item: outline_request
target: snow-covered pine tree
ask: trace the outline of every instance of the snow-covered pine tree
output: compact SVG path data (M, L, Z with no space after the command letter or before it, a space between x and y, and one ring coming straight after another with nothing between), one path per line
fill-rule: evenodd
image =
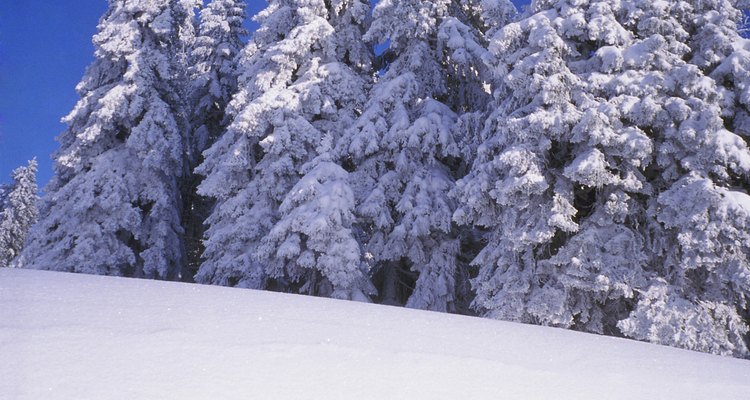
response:
M719 44L728 31L709 26L712 16L718 19L717 12L730 12L725 2L656 2L638 1L631 12L635 16L631 27L639 41L624 54L635 56L637 69L613 82L620 91L630 94L630 100L621 104L624 118L636 122L654 141L654 157L645 172L654 193L647 201L649 219L645 225L649 239L647 247L651 253L648 285L639 291L635 310L618 325L626 335L639 339L691 349L722 354L747 355L748 294L750 290L750 201L746 183L750 177L750 152L745 141L731 130L737 125L722 118L721 107L727 104L723 95L702 69L710 63L720 66L722 57L732 57ZM691 36L696 21L706 23L706 28ZM746 77L736 76L738 85Z
M313 206L320 198L291 191L297 185L313 185L297 188L319 194L315 186L341 186L328 181L340 179L340 171L329 177L321 176L320 167L328 174L332 168L322 167L322 161L303 167L319 155L317 151L325 135L330 135L335 141L363 101L371 57L360 39L369 9L367 2L359 0L315 1L280 0L270 2L268 7L255 18L260 25L240 59L242 73L238 91L229 106L231 121L227 132L205 153L206 159L198 171L207 177L200 187L200 193L216 200L217 204L208 221L205 260L196 278L199 282L256 288L265 286L268 277L273 278L275 288L283 290L302 290L306 293L350 297L364 290L340 286L367 280L325 275L332 272L330 265L338 263L338 273L361 274L360 270L351 266L352 255L321 252L317 237L301 237L302 231L289 221L299 215L298 209ZM332 194L344 197L331 205L346 204L346 191L336 189ZM339 210L318 210L324 215L334 215ZM332 221L333 226L345 226L347 221ZM290 241L298 240L297 246L287 246L286 235ZM304 172L312 175L299 184ZM266 237L278 222L273 235ZM339 262L330 261L338 256Z
M179 186L185 163L185 134L189 132L184 103L185 55L193 30L193 0L111 0L94 36L95 60L77 87L81 100L64 120L69 128L58 137L61 147L56 153L55 177L46 189L39 222L32 231L28 245L20 258L19 265L30 268L162 279L178 279L185 261L180 214L181 203Z
M38 190L36 182L37 163L34 159L29 161L27 167L20 167L14 170L12 176L14 180L14 184L8 188L8 192L0 195L0 203L4 203L5 207L0 207L0 267L8 267L23 249L29 229L37 221L38 215L37 205L38 199Z
M617 324L629 311L637 288L641 288L646 280L645 268L649 260L646 247L647 234L641 231L646 207L639 201L652 193L644 171L653 156L653 144L646 131L626 115L626 106L637 94L619 92L617 84L619 79L640 68L637 64L641 48L637 47L635 37L629 29L629 9L626 3L602 1L591 1L580 5L580 11L569 18L574 23L561 29L577 43L578 60L569 62L572 71L585 82L580 102L581 117L557 153L567 159L560 170L572 187L571 198L575 213L574 221L578 226L575 233L569 232L553 244L556 255L539 257L539 264L556 270L556 279L564 294L560 299L570 319L563 325L595 333L620 334Z
M300 64L300 78L290 86L299 98L298 114L311 123L311 143L319 143L316 150L307 156L316 158L294 169L304 174L284 199L279 208L279 220L264 240L259 255L263 258L268 274L278 280L292 282L301 293L367 301L374 292L363 263L360 248L352 230L354 199L348 183L346 171L336 164L332 152L333 143L341 138L345 128L351 125L364 105L371 71L371 53L362 41L369 11L367 2L360 0L340 0L328 3L323 1L317 6L318 20L310 19L303 24L314 26L320 23L324 26L311 29L321 35L310 48L308 58Z
M508 0L462 0L452 3L453 14L461 17L449 17L441 26L438 36L440 40L439 45L448 68L449 93L472 92L470 98L463 96L450 97L457 114L457 118L453 131L461 152L459 162L451 167L454 177L459 178L463 177L468 173L476 158L477 150L483 141L484 125L490 111L487 107L492 101L492 89L495 85L495 78L485 62L490 55L488 51L488 38L517 17L517 8ZM456 295L460 312L471 312L471 303L475 296L469 279L474 272L469 266L486 241L485 232L475 227L464 226L459 228L459 235L461 246L457 279ZM467 34L478 39L476 42L462 38ZM463 47L478 44L482 47L471 50ZM455 189L450 195L456 195Z
M0 221L2 221L3 217L4 210L7 208L8 204L7 199L8 201L8 195L12 188L12 185L8 184L0 184Z
M520 20L498 31L491 41L492 58L488 60L498 77L494 109L488 120L476 161L469 175L458 183L458 192L463 204L454 216L462 224L470 223L490 231L488 243L473 262L480 268L474 284L478 294L473 307L489 317L575 328L588 331L613 333L636 284L642 277L642 265L645 261L642 235L637 231L639 208L632 205L631 197L642 193L644 186L639 169L649 157L651 145L647 136L631 124L621 123L609 99L613 93L592 94L592 86L618 72L619 66L605 65L597 75L595 54L616 52L631 41L631 36L617 20L627 11L620 4L602 1L534 1Z
M747 177L747 148L739 137L723 128L714 85L699 69L686 63L690 50L684 25L694 19L689 2L655 2L615 3L603 1L534 1L520 21L499 31L492 41L493 64L502 80L496 91L495 111L488 122L486 138L470 175L458 184L464 203L455 216L458 221L487 228L493 233L488 244L475 261L480 268L475 306L487 316L614 334L622 333L640 339L710 352L744 352L742 337L746 331L742 319L747 289L747 194L729 186L732 175Z
M242 40L247 33L244 27L246 3L240 0L212 0L200 13L200 26L191 55L192 64L189 71L190 82L189 95L191 110L191 124L193 131L188 144L188 174L183 187L183 216L188 262L188 272L191 277L197 273L203 251L202 241L204 228L203 224L210 212L211 202L197 194L197 187L201 178L192 170L203 162L202 153L209 148L227 128L226 108L232 96L237 90L238 69L236 59L244 46Z
M482 107L488 98L479 61L485 52L481 32L472 22L477 13L469 2L395 0L379 2L375 8L373 23L365 38L370 43L390 43L381 59L387 61L380 66L384 71L371 91L368 102L361 115L338 147L354 168L351 180L357 200L357 224L361 230L367 258L374 268L382 302L432 310L453 310L456 302L456 278L459 248L458 234L450 222L455 203L447 195L453 186L460 153L454 129L458 114ZM411 282L401 286L402 280Z

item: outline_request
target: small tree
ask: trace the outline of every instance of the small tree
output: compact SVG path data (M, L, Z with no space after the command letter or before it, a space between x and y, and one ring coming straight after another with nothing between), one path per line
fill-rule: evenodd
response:
M37 205L38 199L38 188L36 183L37 163L33 158L26 167L20 167L13 171L14 184L9 189L4 199L5 207L0 209L0 267L8 267L15 258L19 255L25 244L28 232L33 224L37 222L38 214Z
M743 3L742 16L737 25L740 36L746 39L750 39L750 9L747 8L750 6L747 2Z
M6 207L8 205L6 204L8 192L11 190L11 185L0 185L0 212L1 214Z

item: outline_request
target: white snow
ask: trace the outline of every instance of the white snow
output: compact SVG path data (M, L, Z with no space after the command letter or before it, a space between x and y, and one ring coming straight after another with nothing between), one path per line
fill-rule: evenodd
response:
M239 289L39 271L2 269L0 277L0 399L183 399L494 399L747 399L750 392L750 361L726 358L632 341L549 328L367 304Z

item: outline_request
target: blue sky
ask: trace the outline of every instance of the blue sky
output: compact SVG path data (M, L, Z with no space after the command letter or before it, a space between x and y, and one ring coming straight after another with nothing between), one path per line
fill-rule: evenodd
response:
M36 156L40 164L39 182L46 182L51 175L51 163L49 155L57 147L54 137L65 128L58 120L71 110L77 99L74 87L83 74L85 67L92 59L93 48L91 42L99 16L106 10L106 0L51 1L47 0L25 0L21 1L3 1L3 11L0 15L0 182L9 182L11 170Z
M54 138L66 128L59 120L71 111L78 98L74 88L84 74L86 66L93 61L93 46L90 42L100 17L107 9L107 0L2 0L2 11L0 15L0 183L9 183L11 171L35 156L39 163L38 181L42 186L48 182L52 175L52 161L49 155L57 149L58 145ZM249 0L248 14L253 15L265 5L265 1ZM516 4L527 2L523 0L514 0Z

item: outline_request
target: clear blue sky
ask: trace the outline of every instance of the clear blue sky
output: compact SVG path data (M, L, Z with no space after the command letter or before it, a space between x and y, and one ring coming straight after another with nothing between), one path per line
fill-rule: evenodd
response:
M83 74L85 67L92 59L93 48L91 42L99 16L106 10L106 0L51 1L47 0L0 0L3 10L0 14L0 182L8 182L10 171L35 156L40 163L39 182L46 182L51 175L50 153L57 147L54 137L65 128L58 121L71 110L77 99L74 89Z
M52 177L52 161L49 155L57 149L58 145L54 138L66 128L59 120L70 112L78 99L74 88L83 75L86 66L92 62L94 49L91 43L100 16L107 10L107 0L0 0L0 116L0 183L9 183L11 171L35 156L39 163L38 181L42 187ZM248 0L248 14L253 15L265 6L266 2L261 0ZM527 0L512 0L517 4L526 4Z

